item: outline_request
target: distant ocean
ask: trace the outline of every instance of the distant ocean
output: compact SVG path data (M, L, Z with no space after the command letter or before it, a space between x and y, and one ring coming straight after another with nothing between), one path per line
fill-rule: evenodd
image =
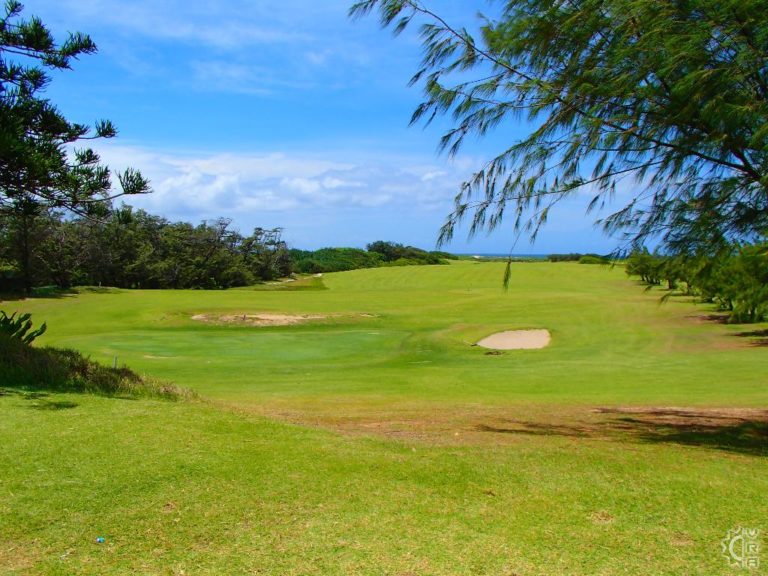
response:
M458 256L462 256L471 257L477 256L483 258L506 258L510 257L509 253L459 253ZM512 254L511 256L514 260L516 258L525 259L536 259L545 260L548 258L548 254Z

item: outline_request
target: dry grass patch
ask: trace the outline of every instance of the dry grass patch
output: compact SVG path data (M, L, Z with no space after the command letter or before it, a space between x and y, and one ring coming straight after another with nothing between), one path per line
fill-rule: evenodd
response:
M248 412L257 412L266 417L299 425L329 429L351 436L373 436L419 444L465 446L509 445L531 437L546 437L576 440L595 440L621 442L667 443L705 447L731 452L768 455L768 409L636 406L625 407L563 406L528 404L497 406L473 405L428 406L408 403L384 406L347 403L342 413L335 404L315 401L307 404L271 404L247 407Z
M270 313L243 313L241 314L226 314L222 315L210 314L199 314L192 316L193 320L210 323L239 324L261 327L272 326L282 326L293 325L318 320L323 320L330 316L317 314L299 315L280 314Z

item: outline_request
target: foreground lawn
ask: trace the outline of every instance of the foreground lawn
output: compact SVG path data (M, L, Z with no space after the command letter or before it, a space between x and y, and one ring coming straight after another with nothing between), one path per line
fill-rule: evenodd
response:
M323 290L139 291L96 293L9 303L49 323L42 343L74 347L106 363L114 360L199 391L202 401L176 402L20 391L7 381L0 405L0 572L14 574L584 574L737 574L721 555L720 540L735 526L768 529L768 446L765 326L726 326L706 319L713 311L679 297L660 307L659 292L646 293L617 269L571 264L518 264L509 293L500 290L501 265L464 262L449 266L366 270L323 277ZM492 332L518 328L548 328L553 338L549 348L490 355L471 344ZM268 327L191 319L263 312L325 316L307 323Z
M11 394L0 398L0 433L5 440L0 451L0 566L3 574L357 574L727 574L718 541L735 525L758 526L766 520L767 459L656 443L623 445L615 442L546 436L524 436L512 447L438 447L353 438L232 413L202 404L58 395L32 398Z

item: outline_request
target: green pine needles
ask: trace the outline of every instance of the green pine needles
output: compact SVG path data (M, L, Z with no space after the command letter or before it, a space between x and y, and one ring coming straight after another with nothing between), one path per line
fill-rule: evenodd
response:
M0 162L0 218L39 213L45 209L67 210L81 215L102 216L113 198L127 194L139 194L150 192L149 182L137 171L130 168L117 175L121 190L114 191L109 168L101 163L99 155L92 149L81 145L90 140L115 137L118 131L109 120L99 120L92 126L69 121L54 104L44 97L44 93L56 72L70 70L74 61L82 56L96 53L96 45L88 35L71 32L63 42L57 44L52 33L38 17L22 17L23 5L15 0L6 0L0 10L0 143L3 153Z
M530 124L528 136L512 142L463 185L439 238L446 242L465 218L471 220L470 234L495 228L510 215L516 228L535 236L553 205L572 194L586 194L592 199L590 210L608 209L608 215L599 220L608 232L621 234L627 242L638 245L646 238L659 238L673 246L713 237L748 240L768 228L768 15L764 0L562 0L512 0L490 4L496 15L483 19L479 34L454 26L419 0L367 0L356 3L349 12L355 17L378 11L382 25L399 32L415 21L422 23L423 63L411 81L423 85L425 99L412 116L414 122L445 114L454 117L455 125L441 140L441 148L454 155L468 136L481 136L516 121ZM620 210L608 205L615 195L622 197Z

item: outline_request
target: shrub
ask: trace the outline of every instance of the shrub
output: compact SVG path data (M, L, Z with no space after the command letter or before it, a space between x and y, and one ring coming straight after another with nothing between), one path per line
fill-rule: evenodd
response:
M570 253L566 254L549 254L546 258L551 262L572 262L579 261L583 255L579 253Z
M38 329L30 331L32 326L31 314L27 313L21 315L17 317L15 312L9 317L4 311L0 311L0 332L10 338L18 340L25 344L30 344L38 337L45 333L47 327L45 323Z
M581 264L607 264L611 261L606 257L594 254L587 254L580 257L578 261Z

